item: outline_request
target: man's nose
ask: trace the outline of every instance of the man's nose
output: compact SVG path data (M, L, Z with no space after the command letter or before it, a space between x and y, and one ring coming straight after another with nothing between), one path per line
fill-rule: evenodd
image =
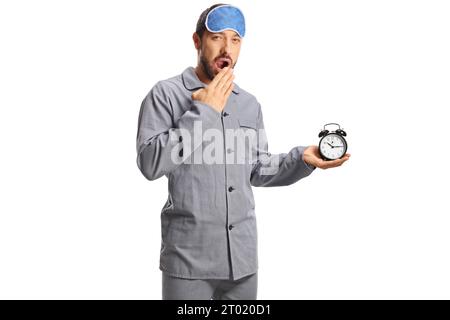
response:
M224 53L229 54L231 53L231 47L232 45L231 40L228 40L224 41L224 45L223 45L222 49L223 53L222 51L223 55Z

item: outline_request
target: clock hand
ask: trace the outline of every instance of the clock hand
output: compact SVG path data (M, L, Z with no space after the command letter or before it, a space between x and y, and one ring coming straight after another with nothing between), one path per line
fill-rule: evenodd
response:
M334 146L327 142L325 142L329 145L333 148L334 148Z

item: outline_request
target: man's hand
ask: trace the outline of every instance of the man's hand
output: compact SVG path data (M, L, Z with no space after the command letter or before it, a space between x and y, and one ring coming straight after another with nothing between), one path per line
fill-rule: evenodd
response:
M229 67L225 67L219 72L209 84L209 85L204 88L200 89L196 91L192 94L192 99L197 100L206 104L210 106L219 112L222 112L232 91L234 87L233 81L234 79L233 68Z
M350 154L346 153L342 158L334 160L328 161L323 160L320 155L318 146L308 146L304 151L303 156L303 160L307 163L311 165L322 169L326 169L340 166L346 161L350 158Z

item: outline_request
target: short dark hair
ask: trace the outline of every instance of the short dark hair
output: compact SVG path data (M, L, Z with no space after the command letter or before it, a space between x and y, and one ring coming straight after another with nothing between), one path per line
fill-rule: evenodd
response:
M196 32L200 38L201 40L203 35L206 30L205 21L206 23L206 18L209 12L215 8L222 5L226 5L222 3L217 3L219 4L215 4L203 11L199 18L197 22L196 28Z

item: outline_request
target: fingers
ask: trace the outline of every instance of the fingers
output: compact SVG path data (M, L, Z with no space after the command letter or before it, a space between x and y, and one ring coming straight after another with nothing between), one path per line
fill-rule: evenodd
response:
M198 97L201 91L205 89L202 88L200 89L199 89L192 93L192 98L194 98Z
M221 70L214 78L209 85L212 88L216 88L220 80L228 73L231 68L232 67L226 67L222 69Z
M317 157L315 166L320 168L323 169L327 169L341 166L344 162L345 162L350 158L350 154L346 154L345 156L339 159L333 160L323 160L322 158L318 158Z
M229 68L221 78L222 79L219 79L216 85L216 89L223 91L221 92L226 92L228 88L234 79L233 70L232 68Z
M344 156L344 157L339 159L328 161L324 161L324 169L326 169L340 166L350 158L348 156Z
M202 88L198 90L194 92L193 92L191 96L193 100L202 100L202 96L204 96L205 90L206 89Z
M224 96L225 96L225 100L226 98L227 100L230 95L234 87L234 83L232 82L230 82L230 84L227 89Z

